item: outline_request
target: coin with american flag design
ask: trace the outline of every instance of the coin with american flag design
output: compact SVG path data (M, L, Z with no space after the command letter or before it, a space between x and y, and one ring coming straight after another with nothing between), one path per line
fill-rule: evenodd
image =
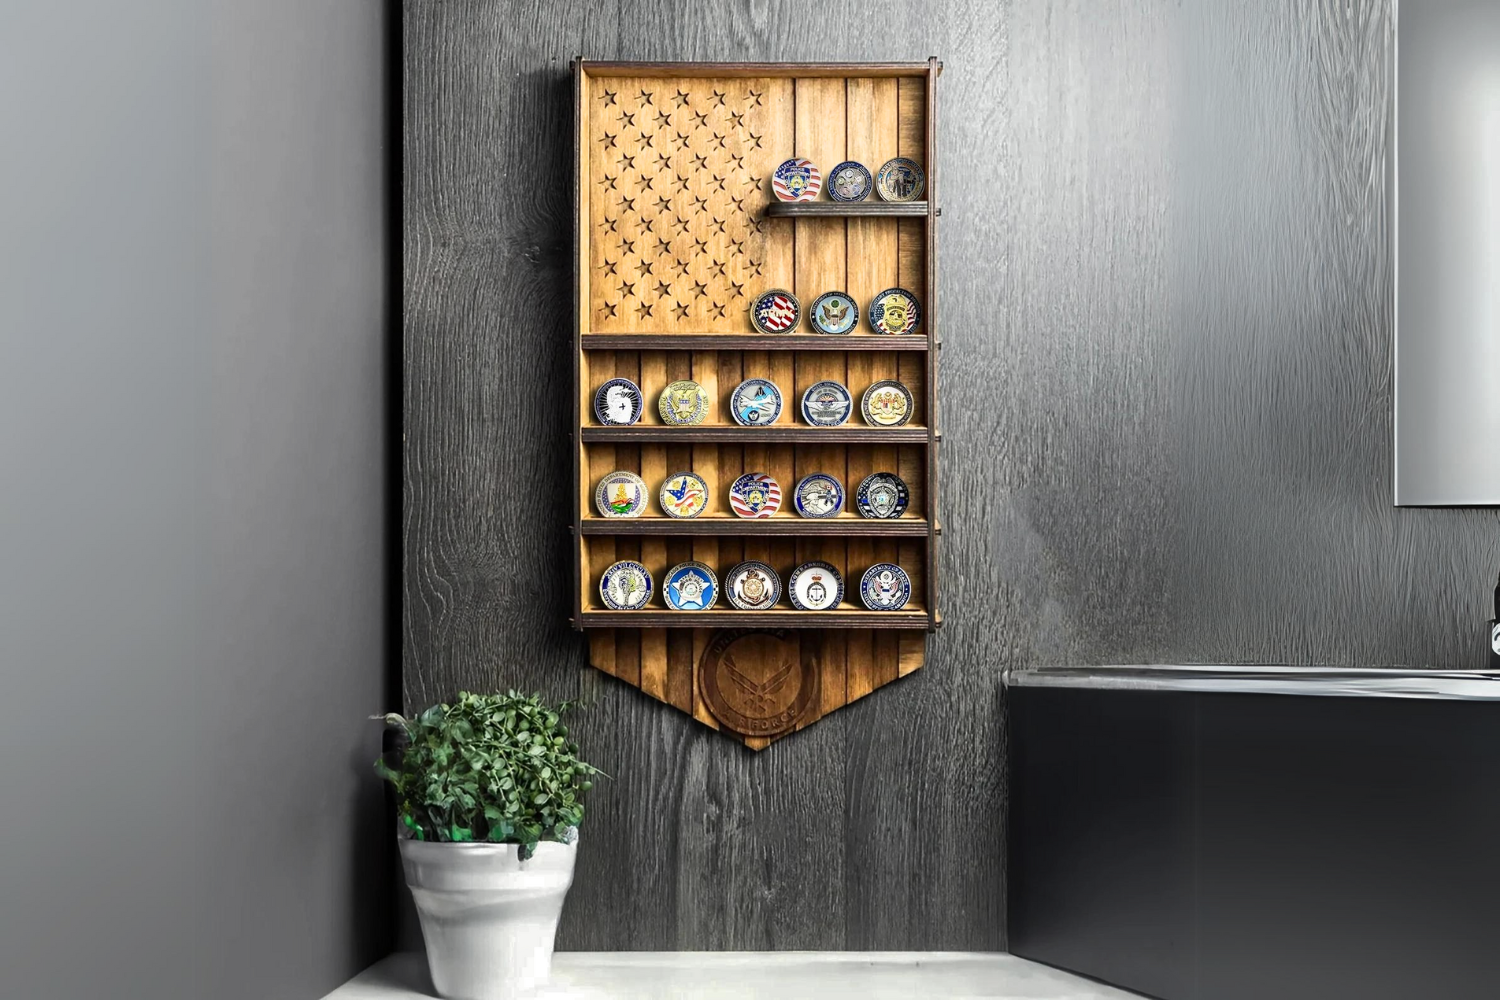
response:
M751 308L751 321L762 332L769 334L789 333L795 330L800 318L800 303L791 292L781 289L774 289L764 292L756 298Z
M779 510L781 495L779 484L767 473L755 472L742 475L736 479L730 488L730 506L735 514L744 518L769 518Z
M788 202L805 201L814 201L822 189L822 177L816 165L806 158L795 157L785 161L777 167L772 179L773 191L778 199Z

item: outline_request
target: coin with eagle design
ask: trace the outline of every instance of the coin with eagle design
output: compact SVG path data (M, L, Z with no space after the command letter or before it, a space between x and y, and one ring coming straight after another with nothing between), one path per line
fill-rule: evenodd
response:
M849 418L852 411L852 397L846 387L837 381L827 380L812 384L804 394L801 405L803 417L810 425L827 427L843 425Z
M853 299L842 291L831 291L824 293L814 300L809 312L809 322L817 333L831 335L847 335L857 326L859 318L859 308Z

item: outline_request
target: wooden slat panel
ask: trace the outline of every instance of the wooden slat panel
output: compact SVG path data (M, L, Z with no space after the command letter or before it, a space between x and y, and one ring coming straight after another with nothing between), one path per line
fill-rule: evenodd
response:
M661 628L640 629L640 687L643 692L661 701L667 701L667 629Z

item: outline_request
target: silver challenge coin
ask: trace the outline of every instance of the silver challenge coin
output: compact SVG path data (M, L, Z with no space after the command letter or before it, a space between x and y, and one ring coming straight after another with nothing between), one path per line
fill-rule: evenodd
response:
M741 382L731 395L730 406L733 419L742 426L762 426L774 423L782 412L782 396L775 384L766 379L752 378Z
M817 333L828 335L845 335L851 333L859 322L859 309L857 303L843 291L831 291L824 293L815 299L809 311L809 323Z
M911 583L908 575L902 568L892 563L878 563L868 568L862 576L860 588L861 598L866 607L873 611L895 611L904 608L911 596Z
M903 157L896 157L882 165L875 178L875 189L882 199L889 202L908 202L918 200L925 191L925 175L920 165L911 159Z
M809 425L826 427L839 426L847 422L853 410L852 396L847 388L839 382L829 380L815 383L804 393L801 403L802 416Z
M871 172L864 165L855 161L845 161L838 164L830 171L826 185L830 199L839 202L859 202L869 196L873 183Z
M886 472L877 472L863 479L856 489L855 502L860 515L865 518L892 519L901 517L909 504L909 492L906 484L897 474Z
M680 611L700 611L712 609L719 592L718 580L712 569L702 562L688 560L673 567L665 575L663 586L663 599L670 609Z
M773 569L765 563L756 561L746 561L735 566L726 577L724 589L730 603L740 610L754 611L771 609L780 598L781 585L779 578Z
M650 572L639 562L625 560L614 563L601 574L599 591L604 604L612 610L623 611L638 610L648 604L653 588Z
M628 471L616 471L601 478L596 489L595 498L596 506L602 516L608 518L637 518L647 509L648 495L646 485L639 475Z
M630 425L639 421L643 412L643 400L640 388L628 378L613 378L603 383L596 391L594 398L594 413L599 423L607 425Z
M835 567L823 561L810 561L797 567L791 575L787 584L788 598L795 608L806 611L821 611L838 607L842 600L844 587L842 576Z
M835 517L842 511L844 503L844 489L836 478L825 473L813 473L803 478L798 482L794 494L794 502L799 515L810 518L824 518Z

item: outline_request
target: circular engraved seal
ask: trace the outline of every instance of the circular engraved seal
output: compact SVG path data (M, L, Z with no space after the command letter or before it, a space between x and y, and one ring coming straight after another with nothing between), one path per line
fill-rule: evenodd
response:
M883 200L890 202L907 202L919 199L925 190L925 176L921 167L913 160L903 157L896 157L883 164L876 175L875 185L878 193Z
M830 199L839 202L856 202L864 200L869 194L872 188L872 176L868 168L856 161L845 161L838 164L830 171L827 186Z
M789 333L794 331L800 318L800 304L795 295L783 289L772 289L761 294L753 302L750 311L751 322L761 332L769 334Z
M853 408L853 401L848 389L838 381L827 380L814 383L803 395L801 406L804 419L809 425L830 427L844 424L848 420Z
M739 384L731 395L731 414L736 423L742 426L762 426L774 423L782 412L782 397L779 389L771 381L761 378L750 378Z
M620 611L638 610L648 604L653 588L653 582L649 571L640 563L628 559L614 563L601 574L599 589L602 600L609 609Z
M607 425L629 425L639 421L643 412L643 402L641 392L636 383L626 378L612 378L598 387L594 397L594 411L598 422Z
M892 288L879 293L870 303L868 309L870 326L877 334L890 335L914 334L919 329L921 318L921 307L915 296L903 288Z
M685 471L671 475L663 482L659 497L659 502L664 513L671 517L680 518L696 518L705 508L708 497L708 486L702 477L690 471Z
M804 668L799 644L790 630L770 631L734 629L715 631L699 662L698 677L702 699L717 720L728 730L747 736L774 736L790 731L817 700L819 683L818 671Z
M798 157L786 160L777 167L772 177L772 186L775 196L782 201L813 201L822 189L822 178L817 166L807 159Z
M843 291L832 291L824 293L815 299L809 311L809 322L817 333L831 335L847 335L858 325L859 311L857 303Z
M794 490L794 503L799 515L810 518L828 518L837 516L843 509L845 497L842 485L834 476L824 473L813 473L801 479Z
M894 563L877 563L866 570L861 580L860 590L862 602L872 611L896 611L905 607L911 597L911 582L906 572Z
M910 392L902 383L894 380L882 380L871 385L866 391L862 399L862 413L867 423L873 426L887 427L904 425L910 420L914 406L914 401Z
M745 561L732 568L724 582L723 589L731 604L740 610L759 611L772 609L780 598L781 588L779 577L769 565L758 561Z
M717 599L719 588L717 577L710 567L700 561L687 561L668 569L663 586L664 600L670 609L680 611L698 611L711 609Z
M843 599L844 587L842 576L834 566L824 561L810 561L798 566L792 573L787 586L788 595L793 606L800 610L809 611L827 610L838 606Z
M862 480L856 491L856 505L861 516L867 518L899 518L906 511L909 501L909 492L905 481L895 474L888 472L876 472Z
M699 383L691 380L681 380L668 383L658 400L658 411L664 423L676 425L690 425L702 423L707 414L709 403L707 393Z
M595 494L595 502L601 516L609 518L632 518L640 516L646 508L648 501L647 487L641 477L632 472L622 470L610 473L600 479Z

